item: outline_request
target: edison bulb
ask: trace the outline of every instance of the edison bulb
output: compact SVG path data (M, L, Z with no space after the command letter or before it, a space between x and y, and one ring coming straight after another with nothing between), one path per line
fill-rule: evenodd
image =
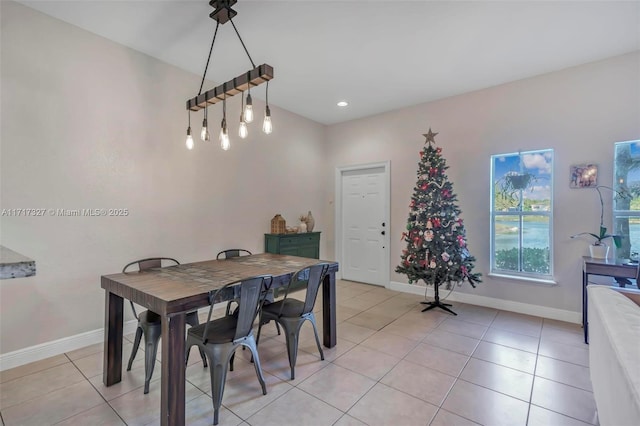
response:
M267 134L273 133L272 132L272 124L270 114L270 109L268 105L267 105L265 109L265 115L263 123L263 132Z
M248 94L246 99L246 103L244 111L244 120L247 124L252 122L254 117L252 105L252 99L250 94Z
M186 142L185 142L187 149L192 150L194 146L194 143L193 138L191 134L191 129L192 128L188 127L187 134Z
M220 133L219 138L220 144L222 149L226 151L227 150L229 150L230 146L230 142L226 126L226 123L223 122Z
M203 121L203 125L200 136L202 141L206 142L210 140L210 134L208 128L207 121L205 118Z
M271 134L272 132L272 126L271 117L269 116L265 116L263 123L263 132L266 134Z
M239 134L240 138L245 139L248 135L248 129L246 123L243 121L240 122L239 130Z

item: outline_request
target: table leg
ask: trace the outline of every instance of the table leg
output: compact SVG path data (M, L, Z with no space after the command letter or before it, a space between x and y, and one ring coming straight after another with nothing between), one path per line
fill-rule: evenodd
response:
M328 273L325 277L323 283L323 343L325 347L331 348L335 346L337 342L336 311L336 292L335 273Z
M161 364L162 368L161 389L161 426L181 426L185 424L185 328L185 314L182 313L171 316L162 318L162 360Z
M106 386L110 386L121 381L122 367L123 326L123 298L105 290L105 321L103 371L103 382Z
M587 272L583 271L582 294L582 314L583 318L582 319L584 336L584 340L585 344L588 344L588 305L587 294L588 276Z

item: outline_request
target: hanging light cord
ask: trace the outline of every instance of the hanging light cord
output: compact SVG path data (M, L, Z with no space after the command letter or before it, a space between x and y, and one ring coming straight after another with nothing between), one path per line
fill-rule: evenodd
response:
M202 90L206 75L208 67L211 57L212 51L215 41L220 23L219 24L219 20L216 25L216 26L213 38L211 44L210 49L207 60L200 87L198 94L199 96L202 92Z
M253 68L257 68L256 67L244 43L232 19L230 18L229 20L231 23L243 47L251 63Z

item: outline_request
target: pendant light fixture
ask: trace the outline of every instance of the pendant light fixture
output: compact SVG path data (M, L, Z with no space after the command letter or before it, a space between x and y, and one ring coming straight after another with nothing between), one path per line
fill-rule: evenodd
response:
M226 119L226 96L223 100L223 118L222 118L220 134L219 139L222 149L226 151L230 149L230 143L227 126Z
M201 133L201 141L206 142L210 140L210 134L208 129L207 116L207 109L205 106L204 112L204 116Z
M230 146L226 117L226 99L240 93L242 99L241 104L240 125L238 133L241 138L246 138L249 132L247 125L253 121L253 104L250 91L251 87L267 82L265 117L263 123L263 130L267 135L272 132L271 114L268 103L268 81L273 79L273 67L267 64L256 66L253 61L232 19L238 14L232 7L238 0L212 0L208 2L215 10L208 16L217 22L198 95L186 101L186 107L189 112L204 109L204 116L201 137L202 141L208 141L210 137L207 119L207 111L209 106L219 102L223 102L223 115L220 133L220 142L223 150L228 150ZM203 93L202 91L217 34L220 25L230 21L249 59L253 68L239 76ZM186 144L188 149L193 149L193 139L191 135L190 118L189 114L189 124ZM244 91L247 91L246 103L244 97Z
M272 128L271 115L269 106L268 101L268 89L269 85L267 81L266 90L266 96L265 101L266 99L265 115L263 123L263 132L267 134L271 134L272 132Z
M246 101L246 105L244 109L244 122L249 123L253 122L253 114L252 99L250 89L250 85L248 88L248 92Z
M190 111L188 111L188 119L189 123L187 131L187 136L185 144L186 144L187 149L192 150L194 146L194 143L193 138L191 135L190 116Z
M240 138L244 139L246 138L248 134L248 130L247 125L245 121L244 102L244 96L241 95L241 107L240 122L238 134L239 134Z

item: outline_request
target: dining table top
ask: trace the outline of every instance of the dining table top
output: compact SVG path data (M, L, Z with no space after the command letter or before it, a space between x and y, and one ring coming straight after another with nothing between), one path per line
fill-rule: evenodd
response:
M337 271L339 263L308 258L268 253L264 253L218 260L209 260L138 271L105 275L101 279L101 287L161 314L169 314L203 306L209 302L205 299L210 291L216 290L230 283L257 275L270 275L274 277L273 288L286 284L292 273L308 266L323 262L329 263L331 272Z

